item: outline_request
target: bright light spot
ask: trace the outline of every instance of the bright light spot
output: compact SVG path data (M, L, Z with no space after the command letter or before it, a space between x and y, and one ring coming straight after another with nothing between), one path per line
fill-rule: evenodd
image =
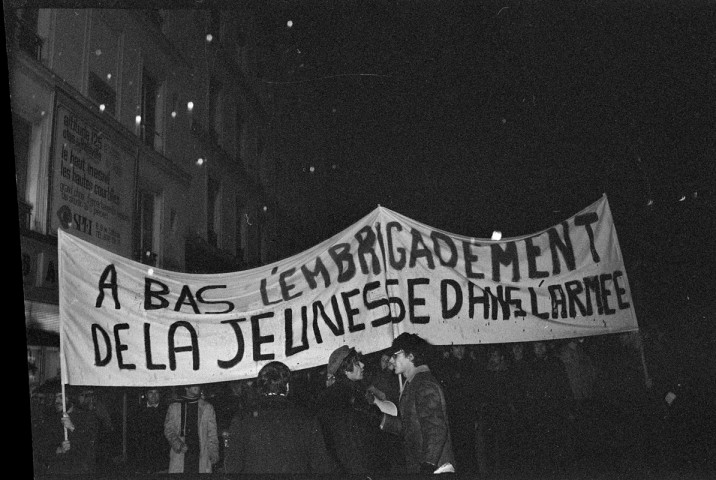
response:
M681 202L685 201L686 197L686 195L682 195L679 199L679 202Z
M502 124L506 124L506 120L507 122L506 118L502 118L501 121Z
M176 118L177 114L177 112L176 111L172 111L171 114L172 118Z
M46 111L42 110L44 111L41 111L41 116L45 116L46 115Z
M211 41L212 43L213 38L212 34L207 34L206 37L206 41L210 43Z
M500 231L494 230L491 237L491 240L499 240L502 238L502 234Z
M110 74L109 72L107 75L107 80L111 80L112 76L111 72Z
M287 27L290 28L293 26L293 22L292 20L288 20L287 23Z
M652 206L654 203L653 199L648 199L647 203L645 204L648 206Z
M315 167L314 166L310 166L309 170L312 174L315 170Z
M337 111L338 110L334 107L333 109L332 107L332 113L336 113Z
M698 197L698 193L699 192L695 191L692 194L692 198L695 199ZM44 115L44 112L43 113Z
M332 167L330 167L334 170L337 169L337 164L332 164Z
M102 112L104 112L106 107L105 106L104 104L100 104L99 106L99 110Z
M190 100L187 104L187 108L190 112L192 111L194 107L194 103L191 101Z
M101 49L97 49L95 52L96 57L97 56L100 56L102 53Z
M268 209L268 208L265 204L262 209L265 213Z
M200 166L203 165L204 161L204 159L202 158L198 158L196 162L196 164Z
M138 126L141 122L141 117L140 115L136 115L135 120L135 122Z
M154 272L153 268L149 268L147 272L148 276L153 276Z

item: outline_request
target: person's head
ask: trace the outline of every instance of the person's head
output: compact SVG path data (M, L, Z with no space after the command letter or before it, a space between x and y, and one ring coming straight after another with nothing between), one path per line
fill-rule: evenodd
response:
M524 345L521 343L513 343L511 346L512 360L518 362L524 359Z
M503 351L500 347L495 345L490 347L488 351L487 369L493 371L499 371L507 369L507 365L505 356Z
M257 376L256 385L258 392L262 395L287 395L289 391L289 384L291 373L290 369L283 363L276 361L272 361L262 367Z
M461 360L465 357L466 351L466 346L464 345L452 345L451 348L451 352L453 357L459 360Z
M381 355L380 362L380 367L382 371L388 370L392 369L392 366L390 362L390 356L388 353L384 353Z
M79 390L76 396L77 398L77 403L79 408L87 410L90 410L94 408L95 395L93 389L85 388Z
M65 392L65 402L64 406L65 411L70 412L73 408L76 401L74 392L71 389L67 388ZM54 407L56 412L63 412L63 396L61 391L57 391L59 392L55 392Z
M397 374L408 374L416 367L426 364L429 345L429 343L417 335L405 332L394 339L391 348L392 353L391 358L391 362L394 366L394 372Z
M547 356L548 348L547 350L547 346L546 342L538 341L533 343L533 351L536 358L541 359Z
M158 389L156 388L150 388L145 392L147 403L150 405L155 405L159 403L160 399L160 393Z
M193 399L197 398L201 396L201 392L202 390L200 385L187 385L185 386L184 387L185 393L185 397L188 398Z
M363 379L364 371L364 364L359 353L353 348L343 345L331 353L327 367L327 376L340 380L346 379L352 381L358 381Z

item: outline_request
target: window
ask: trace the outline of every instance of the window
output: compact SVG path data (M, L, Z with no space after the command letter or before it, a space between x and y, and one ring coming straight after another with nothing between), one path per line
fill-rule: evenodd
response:
M209 33L213 36L213 41L219 43L221 36L221 18L219 10L211 10L210 15L210 29Z
M43 148L43 126L48 119L41 118L34 122L13 112L11 120L12 124L12 147L14 151L15 163L15 177L17 196L21 225L26 228L42 229L42 218L45 212L33 211L33 205L37 205L37 200L41 190L48 187L40 172Z
M155 78L144 68L142 77L141 112L141 122L142 127L141 132L142 139L146 145L153 148L154 144L154 138L156 126L156 108L157 82Z
M19 48L40 62L43 40L37 33L39 20L39 9L33 8L22 8L17 11L17 40Z
M220 187L219 182L209 177L207 188L207 238L209 243L218 248L219 216L219 206L220 208L219 195Z
M12 119L13 134L15 161L15 173L17 189L17 198L24 199L26 194L30 144L32 133L32 124L15 114L13 114Z
M117 112L116 97L120 51L121 34L100 19L93 20L89 41L89 54L88 58L89 70L87 85L87 96L101 108L99 109L113 117Z
M158 206L158 196L153 192L142 190L138 191L137 210L135 217L135 253L136 259L146 264L155 266L157 261L157 246L158 242L156 236L158 232L158 220L159 216L157 212Z
M221 130L221 112L219 108L220 103L221 90L222 86L213 76L210 80L209 89L209 129L210 133L216 142L218 143L219 139L219 134Z
M91 71L89 75L88 94L89 98L95 102L102 110L104 112L114 116L115 112L116 94L112 87L101 79L98 75Z

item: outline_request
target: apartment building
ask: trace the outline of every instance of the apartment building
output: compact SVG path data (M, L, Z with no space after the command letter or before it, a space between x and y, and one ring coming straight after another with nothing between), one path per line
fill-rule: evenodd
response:
M272 170L265 93L256 75L257 52L251 15L239 8L223 11L205 9L181 10L73 9L5 9L5 17L24 295L31 383L39 384L59 371L57 230L61 228L117 254L163 269L199 273L216 273L251 268L277 258L276 225L271 194L266 188Z

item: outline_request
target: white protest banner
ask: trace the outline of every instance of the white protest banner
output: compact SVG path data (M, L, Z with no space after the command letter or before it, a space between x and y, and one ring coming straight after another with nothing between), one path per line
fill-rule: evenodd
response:
M380 206L351 227L305 252L249 271L209 275L186 274L150 267L109 252L59 230L61 353L66 382L75 385L158 386L219 382L254 377L266 362L279 359L293 370L323 365L333 350L344 343L366 353L388 348L395 336L406 331L418 334L435 344L500 343L578 337L639 330L607 196L565 221L536 234L494 241L457 235L435 229Z

